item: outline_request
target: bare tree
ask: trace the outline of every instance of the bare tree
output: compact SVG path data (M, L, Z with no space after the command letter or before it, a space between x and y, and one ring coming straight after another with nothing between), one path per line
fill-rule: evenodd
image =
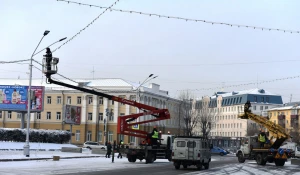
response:
M208 135L209 137L211 131L215 125L216 121L216 115L220 112L216 109L218 108L210 108L209 105L202 101L196 103L195 109L198 123L197 127L199 127L203 137L208 138Z
M296 144L300 145L300 134L299 130L295 130L295 129L291 131L290 134L292 138L292 141L298 143Z
M189 92L191 91L182 91L179 96L179 100L181 100L181 104L179 106L179 116L181 117L179 122L183 122L181 126L184 132L184 135L187 136L192 136L195 128L197 126L198 122L197 113L194 109L194 95Z
M260 125L257 124L252 122L248 122L247 125L247 129L246 136L254 136L256 133L258 135L260 128L261 128Z

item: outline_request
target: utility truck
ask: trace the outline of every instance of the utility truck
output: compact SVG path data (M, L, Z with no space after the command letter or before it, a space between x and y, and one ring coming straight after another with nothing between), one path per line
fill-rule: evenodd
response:
M251 105L250 101L246 101L248 102L244 105L244 112L237 116L242 119L249 119L259 124L268 129L269 132L272 136L266 144L262 148L258 140L258 136L251 136L245 137L242 141L241 147L236 154L240 163L244 163L246 159L251 159L256 161L258 165L266 165L267 162L271 163L275 162L275 166L283 166L289 157L291 157L291 150L287 149L280 148L285 141L290 138L290 134L286 133L284 128L279 125L272 122L265 117L257 115L252 113L250 109Z
M128 162L134 162L138 159L141 160L145 159L147 163L152 163L158 158L162 158L171 160L172 141L174 136L168 135L161 135L157 145L153 145L151 142L151 137L148 132L140 130L134 129L133 130L132 126L142 124L153 122L157 121L170 119L170 114L168 109L159 109L159 108L140 103L104 93L100 90L96 90L89 87L83 87L83 85L78 84L78 86L73 85L58 81L51 78L52 75L57 73L57 65L59 61L59 58L53 57L50 48L47 48L47 52L43 59L43 72L46 77L46 82L49 84L54 84L74 89L91 94L103 97L113 101L132 106L138 108L141 113L133 114L125 116L119 116L117 124L117 134L119 134L142 138L143 140L139 146L133 148L129 146L124 147L119 149L120 152L127 154ZM146 120L141 119L137 122L138 118L146 115L153 116L152 119ZM118 141L115 143L119 143Z

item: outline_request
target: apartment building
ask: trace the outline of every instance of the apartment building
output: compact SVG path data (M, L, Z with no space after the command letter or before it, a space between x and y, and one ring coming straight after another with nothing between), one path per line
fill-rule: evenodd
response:
M208 107L214 112L212 125L212 129L210 135L213 140L215 145L226 147L236 146L239 142L240 138L246 136L249 128L256 125L256 124L248 120L239 119L238 116L239 112L243 112L244 104L249 100L252 106L252 112L259 115L267 116L267 110L276 107L283 105L282 96L271 93L262 89L255 88L255 89L244 90L240 91L226 92L217 92L212 96L206 96L201 99L204 103L208 103Z
M275 108L268 110L268 115L271 121L282 126L282 127L286 129L286 132L297 131L299 131L299 118L300 106L298 106L299 102L295 102L293 103L285 104L285 105L281 107Z
M103 144L105 140L110 141L121 139L126 143L138 143L135 137L130 137L122 135L117 135L117 120L118 116L134 114L140 111L135 107L112 101L105 98L64 87L52 84L46 84L44 80L35 79L31 82L33 86L45 86L44 101L44 110L41 112L31 113L30 124L30 128L41 129L70 130L70 124L64 123L64 110L66 105L72 105L81 107L81 121L80 125L72 125L72 138L71 142L74 144L82 144L86 141L96 141ZM72 85L86 86L114 96L137 101L141 103L160 108L165 108L169 109L172 119L150 123L139 126L139 130L151 131L155 124L161 132L165 133L169 131L172 133L178 133L178 125L177 114L179 101L169 96L167 91L160 89L160 85L152 83L147 87L121 79L97 79L93 80L74 80L79 84L66 80L59 80ZM9 128L18 128L22 127L22 120L27 119L26 112L22 113L11 111L5 111L0 109L0 127ZM26 86L29 80L16 80L2 79L0 84L7 85L15 85ZM141 116L140 120L152 119L152 116ZM106 135L105 135L104 121L107 121ZM111 112L106 117L106 110Z

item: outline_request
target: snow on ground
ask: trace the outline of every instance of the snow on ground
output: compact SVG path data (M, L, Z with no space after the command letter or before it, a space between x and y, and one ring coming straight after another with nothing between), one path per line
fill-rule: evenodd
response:
M76 145L68 144L64 144L46 143L35 143L31 142L33 143L29 143L30 147L30 149L44 149L48 150L51 149L55 149L53 150L61 149L61 147L77 147ZM25 143L23 142L6 142L0 141L0 150L3 149L23 149L23 147Z
M210 175L239 175L300 175L300 170L298 165L291 165L290 161L286 162L284 166L282 167L276 167L274 163L273 164L269 164L268 162L266 166L257 165L258 164L254 161L249 161L241 165L240 163L227 165L222 167L213 168L208 170L203 170L199 172L187 173L184 175L203 175L201 174Z
M84 174L84 172L99 171L126 168L137 168L153 166L163 166L170 163L166 160L161 159L152 164L145 164L144 160L143 162L137 161L136 163L132 163L128 162L127 158L119 159L115 158L114 164L109 158L101 157L99 158L91 158L69 159L64 159L57 161L48 160L30 161L6 162L0 162L0 174L3 175L42 175L55 174L80 173Z

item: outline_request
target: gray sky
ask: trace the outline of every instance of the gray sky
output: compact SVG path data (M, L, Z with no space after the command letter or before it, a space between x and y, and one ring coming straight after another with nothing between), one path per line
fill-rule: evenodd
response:
M274 31L266 31L220 25L215 25L154 17L135 14L108 11L79 35L52 55L60 58L59 73L71 78L93 78L92 70L95 69L94 78L121 78L132 81L142 81L151 73L160 76L151 82L161 84L161 89L168 90L172 96L176 96L179 90L209 88L261 81L300 75L299 68L299 39L300 35ZM0 0L0 45L1 61L7 61L29 59L45 30L51 31L42 42L40 49L63 37L70 38L82 29L101 13L102 9L61 2L54 0ZM299 11L300 1L294 0L251 0L245 1L229 0L210 1L188 0L121 0L113 7L118 9L133 10L151 13L212 21L294 30L300 30ZM300 101L300 83L299 78L261 84L257 86L273 93L281 94L285 102L289 101L290 94L293 94L293 101ZM28 65L12 64L0 64L0 78L28 78ZM102 6L110 6L114 0L77 0L81 2ZM210 95L221 89L193 91L197 96ZM224 88L228 91L256 88L257 85ZM43 73L33 68L33 78L41 78ZM41 61L43 54L39 54L34 59ZM58 44L51 48L52 50L59 46Z

